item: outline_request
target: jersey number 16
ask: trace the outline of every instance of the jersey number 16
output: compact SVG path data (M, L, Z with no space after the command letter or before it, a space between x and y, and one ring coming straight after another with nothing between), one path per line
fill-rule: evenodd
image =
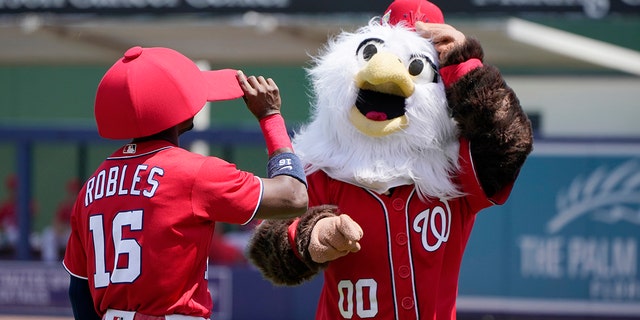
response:
M143 210L133 210L131 211L122 211L116 214L112 223L112 231L113 246L115 250L112 273L108 272L106 268L105 235L104 224L102 215L94 215L89 218L89 228L93 235L93 242L95 261L95 267L94 282L96 288L106 287L111 283L130 283L137 279L141 272L141 245L134 239L122 239L122 231L125 226L129 226L132 231L142 230L142 224ZM123 254L128 256L126 268L118 268L118 260Z

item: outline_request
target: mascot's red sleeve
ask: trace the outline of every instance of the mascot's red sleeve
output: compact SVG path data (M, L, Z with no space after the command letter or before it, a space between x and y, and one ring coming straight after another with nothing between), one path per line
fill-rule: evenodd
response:
M467 38L463 44L453 49L441 59L441 74L445 83L447 97L453 118L457 121L462 141L468 141L468 146L472 161L471 167L477 182L489 203L476 205L470 212L474 215L479 209L494 204L502 204L507 198L514 182L526 158L532 149L532 132L531 125L514 92L505 82L498 69L492 66L483 64L483 51L479 43L474 38ZM327 198L319 195L336 191L326 188L313 186L314 177L309 178L310 208L306 214L297 219L281 220L265 220L257 229L249 245L249 257L252 263L257 266L266 278L278 285L294 285L299 284L313 277L331 263L317 264L311 258L308 251L310 234L316 222L325 217L340 214L338 207L328 203L315 207L312 198ZM372 236L365 231L365 237Z

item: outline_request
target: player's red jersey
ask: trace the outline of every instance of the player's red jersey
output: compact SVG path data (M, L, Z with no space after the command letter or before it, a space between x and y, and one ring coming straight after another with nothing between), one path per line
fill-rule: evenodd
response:
M468 143L462 141L460 151L462 172L457 181L467 196L448 200L432 199L420 200L413 185L395 187L390 195L383 195L349 184L334 180L321 171L315 172L308 177L310 206L325 204L336 204L343 213L350 215L364 230L360 251L332 261L324 273L324 283L315 319L325 320L346 319L394 319L398 320L455 319L455 309L459 271L464 250L478 211L493 204L505 202L511 188L506 188L496 199L488 200L476 179L470 157Z
M140 312L149 315L181 314L208 318L213 307L206 277L209 248L216 221L235 223L248 223L256 212L262 193L262 181L250 173L238 170L234 165L217 158L198 155L163 141L150 141L125 146L106 159L85 184L78 197L71 218L72 230L63 264L73 276L88 279L96 309L101 316L108 308Z

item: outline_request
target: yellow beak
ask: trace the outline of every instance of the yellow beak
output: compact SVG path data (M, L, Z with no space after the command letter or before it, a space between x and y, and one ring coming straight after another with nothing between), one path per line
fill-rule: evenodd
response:
M379 52L371 58L367 64L356 76L356 85L361 89L371 90L379 92L401 96L406 98L412 95L415 88L413 80L402 62L396 55L386 52Z

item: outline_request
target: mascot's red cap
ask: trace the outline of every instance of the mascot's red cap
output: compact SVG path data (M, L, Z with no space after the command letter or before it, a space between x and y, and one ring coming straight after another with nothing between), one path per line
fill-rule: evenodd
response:
M382 20L392 25L395 25L402 22L408 27L413 29L417 21L432 23L444 23L444 19L441 9L434 4L426 0L394 0L386 10L383 16Z
M143 137L155 134L172 127L194 116L203 108L207 101L217 101L235 99L244 95L236 78L236 70L229 69L210 71L201 71L193 61L176 51L166 48L144 48L137 46L129 49L104 75L98 87L95 100L94 111L99 134L103 137L113 139L129 139Z

